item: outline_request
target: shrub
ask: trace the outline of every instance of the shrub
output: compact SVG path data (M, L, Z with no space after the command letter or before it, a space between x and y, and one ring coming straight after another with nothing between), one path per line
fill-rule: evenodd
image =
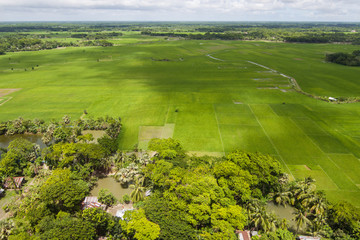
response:
M98 198L99 202L104 204L108 206L110 206L114 205L117 201L117 200L113 194L107 189L102 189L99 191Z
M131 198L130 197L128 194L126 194L123 196L123 200L126 204L130 203Z

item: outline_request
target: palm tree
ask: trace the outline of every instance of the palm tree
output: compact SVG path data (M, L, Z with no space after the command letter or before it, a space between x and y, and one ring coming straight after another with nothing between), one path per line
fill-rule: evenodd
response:
M326 201L323 197L323 195L318 193L318 194L314 195L316 196L310 204L310 212L317 215L324 215L324 214L326 211L327 205Z
M284 205L282 206L286 207L286 205L291 203L291 192L286 189L282 186L280 186L277 190L276 192L270 194L270 197L272 197L274 202L278 205Z
M268 214L266 213L265 215L267 219L268 225L267 227L269 231L273 232L276 231L278 224L278 220L276 215L274 214Z
M253 219L252 222L253 222L255 227L257 230L261 229L265 232L267 232L269 229L269 223L268 219L266 215L266 212L262 211L258 211L253 215Z
M306 225L312 222L307 218L307 214L305 210L303 209L296 209L294 215L295 213L295 215L294 219L296 223L297 229L296 233L298 233L299 229L302 229L304 225L305 229L306 227Z
M316 214L312 220L312 227L311 231L313 236L319 235L318 234L320 230L321 232L321 227L325 225L326 223L326 219L324 215L325 214Z
M145 198L145 192L146 190L144 186L143 188L143 180L140 180L138 177L135 181L135 184L130 185L130 188L135 189L131 192L130 196L133 202L135 203L141 201Z

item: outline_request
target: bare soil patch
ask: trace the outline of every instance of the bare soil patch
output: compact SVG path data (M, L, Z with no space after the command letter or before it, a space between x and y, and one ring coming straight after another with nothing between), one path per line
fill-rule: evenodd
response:
M21 90L21 88L15 88L11 89L0 89L0 97L2 97L10 94L17 91Z
M306 165L303 166L308 170L313 170L311 168Z

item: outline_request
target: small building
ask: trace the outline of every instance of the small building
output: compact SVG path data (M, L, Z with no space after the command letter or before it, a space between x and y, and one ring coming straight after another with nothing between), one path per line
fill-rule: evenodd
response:
M301 236L301 235L296 238L299 240L319 240L322 238L318 237L306 236Z
M19 189L21 186L23 182L24 178L25 177L7 177L9 178L5 178L4 185L3 183L4 188L9 189Z
M250 231L246 231L247 230L243 231L237 231L239 240L251 240Z
M85 197L84 201L82 203L82 209L84 210L88 208L102 208L104 210L106 209L106 205L102 204L103 203L98 202L98 198L95 196L91 196L89 197Z
M327 98L331 101L337 101L337 99L332 97Z
M356 33L357 31L356 30L352 30L351 33Z

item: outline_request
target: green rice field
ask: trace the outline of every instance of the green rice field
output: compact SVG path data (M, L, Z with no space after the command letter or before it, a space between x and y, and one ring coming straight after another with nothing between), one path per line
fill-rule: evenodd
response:
M136 144L146 150L147 142L153 137L172 137L181 141L186 150L202 154L221 155L234 149L266 153L278 159L291 177L298 178L310 176L315 177L318 189L324 190L331 201L345 199L360 207L360 103L338 104L317 100L294 91L288 78L282 75L294 77L304 92L319 96L336 97L360 97L360 68L338 65L324 62L325 53L350 52L360 48L352 45L330 44L295 44L267 42L166 40L160 38L126 34L125 37L112 41L117 45L112 47L67 48L41 51L8 53L0 58L0 89L16 89L10 93L0 95L0 121L21 117L26 118L59 119L66 114L77 120L85 110L93 117L108 115L122 117L123 129L119 147L124 150L133 149Z

